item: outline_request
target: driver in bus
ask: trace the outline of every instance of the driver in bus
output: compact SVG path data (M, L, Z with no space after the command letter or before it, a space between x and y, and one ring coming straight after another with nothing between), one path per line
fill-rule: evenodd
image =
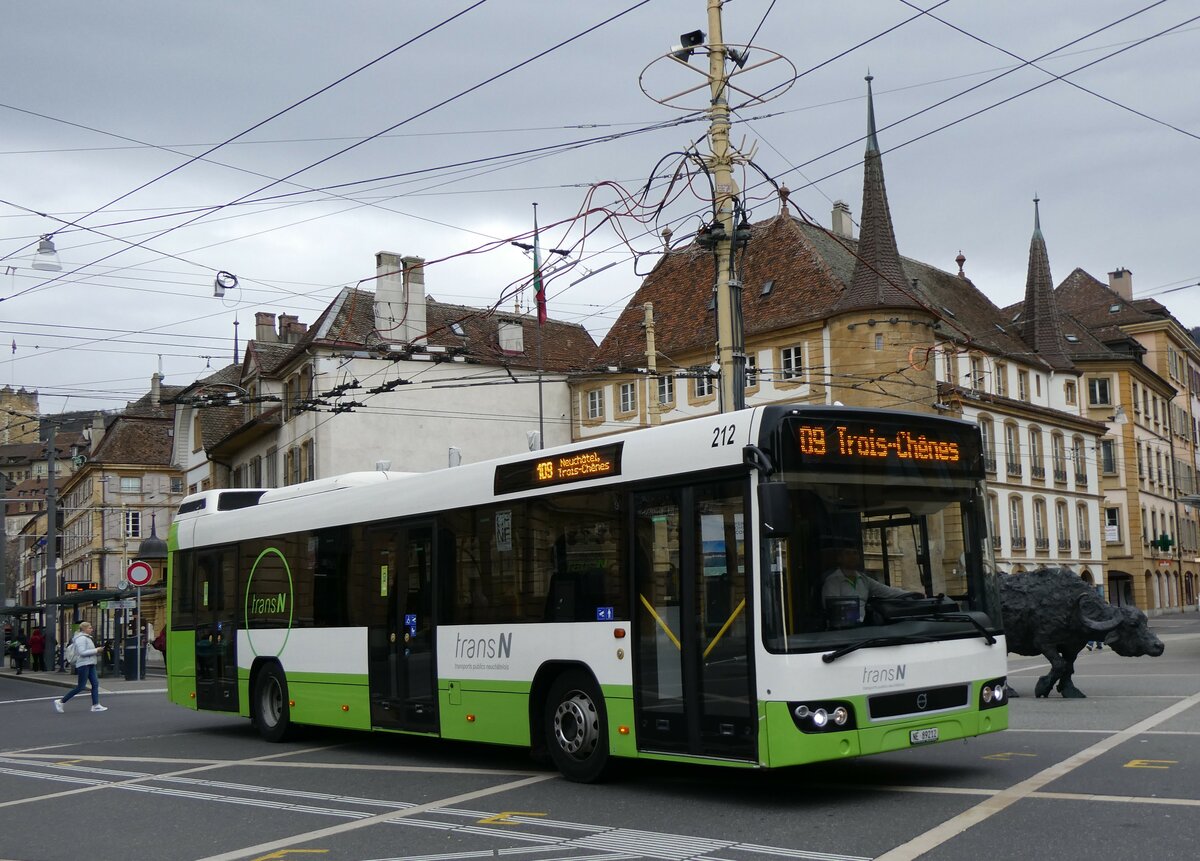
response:
M866 603L869 598L879 598L920 597L917 593L883 584L866 575L862 569L862 555L856 547L848 546L840 549L837 556L838 565L825 579L822 588L822 599L834 628L861 623L865 618Z

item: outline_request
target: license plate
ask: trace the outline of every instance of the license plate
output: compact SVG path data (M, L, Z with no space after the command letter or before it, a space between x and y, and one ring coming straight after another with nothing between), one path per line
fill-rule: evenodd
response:
M916 729L910 731L910 744L924 744L938 741L939 735L939 731L937 727L932 728Z

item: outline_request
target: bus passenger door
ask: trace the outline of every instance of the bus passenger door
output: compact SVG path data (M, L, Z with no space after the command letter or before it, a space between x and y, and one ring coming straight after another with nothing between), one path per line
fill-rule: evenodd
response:
M436 691L432 617L433 529L429 524L374 528L368 535L372 565L372 581L378 583L378 597L373 606L368 629L368 664L372 723L376 726L432 732L437 728Z
M744 525L744 481L730 481L636 494L634 500L636 613L635 636L635 702L638 747L642 750L750 760L757 758L757 708L752 686L750 609L747 605L749 575Z
M198 554L196 562L195 590L196 624L195 633L196 700L198 709L239 711L236 641L237 597L237 579L236 556L232 548L222 550L204 551Z

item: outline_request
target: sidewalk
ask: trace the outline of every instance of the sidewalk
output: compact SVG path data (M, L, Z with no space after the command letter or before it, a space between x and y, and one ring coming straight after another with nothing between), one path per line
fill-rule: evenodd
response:
M100 694L125 693L143 691L165 690L166 684L165 669L161 666L148 666L146 677L139 681L126 681L123 675L108 675L100 678ZM18 676L15 669L8 666L6 661L4 666L0 668L0 678L7 680L25 681L69 690L75 686L77 679L75 672L31 672L27 670Z

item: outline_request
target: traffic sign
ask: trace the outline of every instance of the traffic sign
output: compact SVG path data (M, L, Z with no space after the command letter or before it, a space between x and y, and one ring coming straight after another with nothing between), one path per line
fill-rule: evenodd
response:
M131 585L140 587L149 584L153 576L153 570L149 563L142 561L134 561L128 566L127 573L127 579Z
M129 599L115 599L101 602L101 609L107 609L111 610L120 609L135 609L137 601L131 598Z

